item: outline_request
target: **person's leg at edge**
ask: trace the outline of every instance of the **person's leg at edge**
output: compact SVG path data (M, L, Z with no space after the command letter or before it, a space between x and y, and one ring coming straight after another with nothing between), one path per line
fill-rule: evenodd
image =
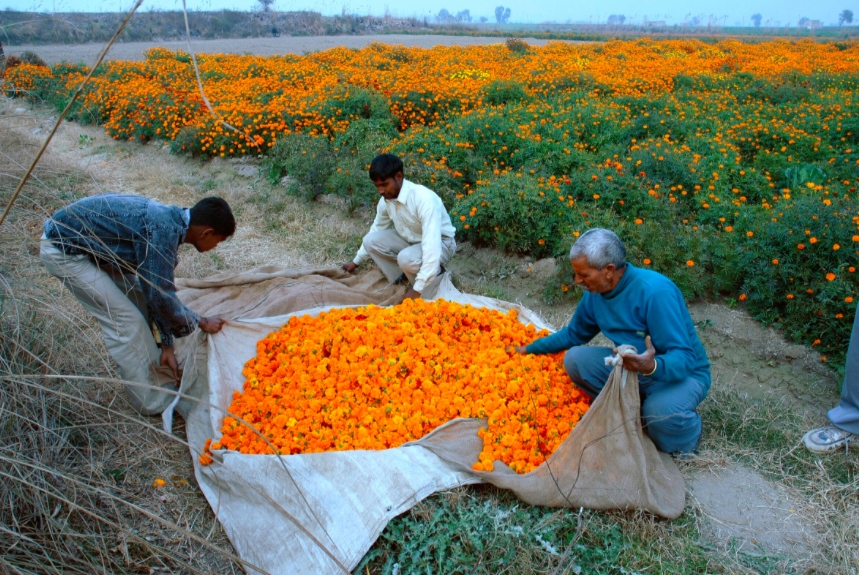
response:
M68 256L47 240L42 239L40 254L48 272L57 277L82 305L86 311L96 318L101 328L107 349L119 367L120 377L125 380L175 390L174 382L158 371L160 353L144 316L113 277L101 270L86 256ZM145 415L154 415L163 411L174 396L150 389L128 385L126 389L130 401L135 410Z
M829 419L835 426L852 434L859 435L859 313L856 313L849 343L845 366L845 375L839 404L828 412Z
M847 447L851 443L859 442L859 395L859 313L857 313L853 325L849 342L845 366L845 375L842 385L842 390L839 404L827 413L828 417L832 424L808 431L802 438L804 445L810 450L816 452L825 452Z
M679 382L651 387L642 393L642 415L645 428L658 450L671 454L691 454L697 451L702 432L702 423L700 415L696 411L697 407L705 398L708 390L705 384L692 377Z

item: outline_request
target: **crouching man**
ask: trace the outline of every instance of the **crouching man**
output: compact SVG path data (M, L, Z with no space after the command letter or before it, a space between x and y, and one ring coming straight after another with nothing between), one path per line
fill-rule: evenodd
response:
M45 222L40 255L48 271L58 278L100 325L108 351L117 364L122 380L173 390L182 376L174 352L174 338L187 336L198 327L206 333L218 333L225 322L221 319L201 317L178 301L174 284L174 273L181 243L191 244L200 252L210 251L235 231L235 220L227 203L219 198L205 198L189 209L164 205L146 198L127 195L107 194L83 199L59 210ZM140 414L153 415L162 412L175 396L140 386L126 385L126 391L132 405Z
M610 348L584 346L600 332L616 345L632 344L641 354L624 356L624 368L638 373L643 423L651 439L659 450L680 456L696 453L702 432L702 421L696 410L707 394L711 380L709 363L681 293L673 282L657 272L637 268L626 262L626 249L617 235L609 230L596 228L584 233L571 248L570 258L575 274L575 283L586 290L569 324L554 334L517 349L519 353L555 353L567 349L564 360L565 368L574 383L594 398L600 393L613 368L605 365L604 358L614 351Z
M411 289L405 294L404 298L419 298L425 286L444 270L444 266L456 252L455 230L440 197L432 190L404 179L403 164L399 158L390 154L383 154L376 157L370 165L369 175L380 195L375 219L368 234L364 236L361 247L353 261L343 265L342 269L352 274L365 259L372 258L391 283L411 282Z

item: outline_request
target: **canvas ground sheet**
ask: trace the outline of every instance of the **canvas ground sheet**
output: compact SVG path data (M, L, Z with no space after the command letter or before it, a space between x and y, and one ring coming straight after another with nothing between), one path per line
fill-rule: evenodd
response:
M300 573L340 574L355 568L390 520L433 493L468 484L486 482L511 490L526 503L557 507L601 509L642 509L666 518L677 518L684 508L685 482L670 457L657 451L641 427L637 375L616 367L601 395L554 454L534 471L520 476L498 461L493 472L475 472L471 468L483 446L477 431L485 422L474 419L458 419L443 425L424 438L398 448L379 451L351 451L293 455L247 455L231 451L215 451L213 464L204 467L196 460L207 438L218 440L223 419L235 390L243 390L243 365L256 355L256 342L287 322L292 315L316 314L331 308L374 304L382 306L398 304L405 288L390 285L378 270L352 276L338 269L285 269L269 265L246 272L224 274L201 280L177 280L181 300L200 314L228 319L223 331L211 336L198 332L177 342L177 354L185 366L181 392L185 397L163 413L165 426L170 430L174 409L184 416L198 483L249 573L289 574ZM520 320L540 328L549 327L536 314L516 304L459 292L446 273L426 288L423 296L505 311L516 308Z

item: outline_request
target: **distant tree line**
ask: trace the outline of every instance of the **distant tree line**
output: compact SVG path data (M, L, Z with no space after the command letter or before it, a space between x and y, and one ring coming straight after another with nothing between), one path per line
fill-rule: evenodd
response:
M469 10L463 10L453 14L446 9L441 9L434 19L440 24L465 23L472 23L472 17Z
M221 10L209 12L193 11L188 14L192 37L205 39L266 37L275 36L350 35L373 34L383 32L428 30L433 26L428 20L413 18L387 18L350 15L326 16L310 11L294 12ZM103 42L109 39L118 27L124 13L40 13L0 10L0 35L7 47L25 44L49 44ZM123 32L120 41L167 41L185 38L184 18L182 11L145 11L136 13Z
M823 26L822 22L818 20L813 20L807 17L801 17L798 22L798 26L802 28L819 28ZM838 20L839 26L852 23L854 18L853 11L846 9L838 14ZM610 26L623 26L627 19L625 15L621 14L613 14L608 17L606 24ZM696 27L701 25L701 18L688 13L684 20L684 25ZM752 14L750 19L754 27L761 27L763 20L763 15L759 13ZM708 26L714 22L718 23L719 18L711 15ZM649 23L645 16L645 26ZM651 21L649 24L652 25L656 23ZM722 20L727 19L726 15Z
M457 12L455 14L444 8L442 8L435 17L436 22L442 24L465 24L470 23L474 20L468 9ZM495 19L498 24L504 24L509 21L511 14L511 10L509 7L499 6L495 8ZM485 23L489 19L485 17L480 17L478 22Z

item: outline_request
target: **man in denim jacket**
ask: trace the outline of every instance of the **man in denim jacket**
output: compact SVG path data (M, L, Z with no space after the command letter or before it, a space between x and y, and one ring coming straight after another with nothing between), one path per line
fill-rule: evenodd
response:
M221 319L201 317L183 305L176 295L174 271L178 261L178 250L182 243L192 244L200 253L211 250L235 232L235 220L227 203L221 198L205 198L189 209L165 205L142 197L114 194L106 194L83 199L59 210L45 222L41 246L41 258L49 272L56 277L99 322L109 352L116 362L123 380L143 384L126 386L130 401L138 412L148 415L161 413L175 396L161 392L157 388L173 389L182 377L173 349L174 337L186 337L198 327L208 334L218 333L225 322Z

